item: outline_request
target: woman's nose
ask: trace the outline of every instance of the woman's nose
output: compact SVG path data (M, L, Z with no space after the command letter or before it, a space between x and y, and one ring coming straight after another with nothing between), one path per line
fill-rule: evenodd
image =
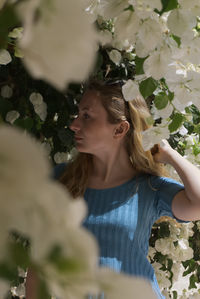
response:
M80 129L79 117L76 117L72 122L69 127L70 127L71 130L75 132L79 131Z

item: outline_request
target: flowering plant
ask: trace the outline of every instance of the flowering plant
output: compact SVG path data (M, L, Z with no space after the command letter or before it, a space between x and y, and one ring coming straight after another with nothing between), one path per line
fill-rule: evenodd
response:
M143 133L143 147L147 150L164 138L169 139L170 145L199 167L200 159L200 102L199 73L200 41L200 4L198 0L81 0L77 1L53 0L5 0L0 2L0 26L1 30L0 49L0 122L10 124L24 129L38 138L55 164L70 159L75 153L73 147L73 136L68 127L72 117L77 113L76 106L82 92L81 81L86 80L90 74L100 79L124 80L123 91L124 97L128 101L139 95L146 99L152 113L152 118L145 120L153 126ZM194 295L186 292L195 290L199 281L199 222L178 227L173 231L170 221L155 224L152 234L150 256L165 295L174 298ZM177 268L186 278L188 283L185 291L176 290ZM5 282L1 282L1 290L6 286ZM50 273L55 274L51 268Z

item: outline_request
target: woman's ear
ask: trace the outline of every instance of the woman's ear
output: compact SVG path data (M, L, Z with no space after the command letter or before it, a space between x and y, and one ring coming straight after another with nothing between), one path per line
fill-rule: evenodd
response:
M114 138L120 138L124 137L129 130L130 129L130 125L128 121L121 121L123 122L119 123L115 129L114 134Z

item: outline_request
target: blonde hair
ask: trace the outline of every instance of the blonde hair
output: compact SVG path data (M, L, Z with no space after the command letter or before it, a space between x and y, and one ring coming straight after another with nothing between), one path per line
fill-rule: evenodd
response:
M151 151L144 151L142 144L142 132L150 127L146 121L150 117L150 113L144 98L138 97L128 102L124 100L121 87L119 83L108 84L97 81L93 81L87 86L86 91L89 92L96 92L100 100L108 115L108 121L111 123L119 123L124 120L130 121L130 128L126 136L126 141L127 151L134 169L139 173L146 173L159 176L166 175L163 165L154 161ZM85 153L79 153L75 160L68 165L67 169L61 177L60 180L67 188L74 198L83 195L87 187L89 177L91 172L92 164L92 155Z

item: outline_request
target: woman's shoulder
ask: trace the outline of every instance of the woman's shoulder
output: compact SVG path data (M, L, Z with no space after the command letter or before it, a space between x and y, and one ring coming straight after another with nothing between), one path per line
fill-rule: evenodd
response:
M67 163L59 163L61 164L57 164L56 167L55 165L52 171L52 178L55 179L59 179L62 174L63 174L66 169L67 165Z
M183 184L176 180L172 178L163 176L150 175L149 174L148 179L150 183L154 188L159 189L161 187L165 187L173 185L180 186L180 187L184 185Z

